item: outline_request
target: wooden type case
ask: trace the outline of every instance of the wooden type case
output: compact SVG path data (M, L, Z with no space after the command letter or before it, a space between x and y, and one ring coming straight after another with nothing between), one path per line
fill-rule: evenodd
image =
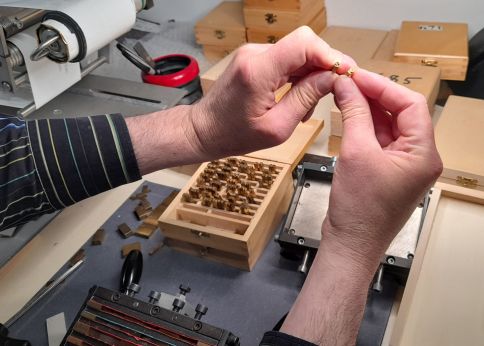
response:
M417 22L403 21L401 27L400 32L396 43L393 61L417 64L432 67L440 67L441 71L441 79L446 80L465 80L468 62L468 28L467 24L452 23L428 22Z

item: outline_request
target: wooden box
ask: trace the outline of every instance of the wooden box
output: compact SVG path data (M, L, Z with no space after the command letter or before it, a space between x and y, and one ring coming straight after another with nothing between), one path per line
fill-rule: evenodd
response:
M440 72L438 68L429 68L422 66L411 64L398 63L387 61L368 60L360 65L363 68L385 76L397 83L407 87L412 90L421 93L426 97L430 113L432 116L440 85ZM331 136L342 136L342 114L335 105L331 110Z
M232 52L238 48L238 46L228 46L208 45L204 45L203 48L203 53L204 55L210 62L215 63L219 62L221 60L232 53Z
M438 121L435 128L435 135L437 147L442 159L444 166L444 170L440 180L446 183L469 187L478 190L484 190L484 100L475 99L456 96L450 96Z
M267 29L253 28L247 28L247 38L248 42L257 43L274 43L278 41L292 31L282 30ZM325 8L317 14L307 25L317 34L321 33L325 29L326 25L326 10Z
M244 0L244 8L258 8L273 9L275 8L283 10L288 10L303 11L307 10L307 8L311 6L313 0ZM324 4L324 0L320 1Z
M484 253L483 249L484 239L484 192L438 182L433 192L415 255L391 335L390 346L443 346L466 345L482 345L484 338L484 329L482 323L484 304L483 296L484 288ZM482 154L475 159L482 158Z
M437 146L444 164L444 171L433 192L412 266L391 336L391 346L422 345L428 346L481 345L484 339L484 328L482 328L484 280L484 250L484 191L483 187L484 175L484 101L454 96L450 97L437 123L435 130Z
M195 28L195 34L197 43L205 45L212 45L233 47L237 47L247 42L246 37L246 30L243 17L242 7L242 3L238 2L223 2L219 5L206 16L196 23Z
M311 119L307 122L300 124L288 141L276 147L255 152L239 157L225 159L203 164L159 219L159 225L168 246L205 258L221 262L245 270L251 270L262 253L277 226L286 212L293 192L292 170L299 161L307 148L323 127L322 121Z
M285 9L281 9L274 6L270 8L246 7L243 8L245 23L246 26L251 29L266 29L289 32L300 26L309 24L316 14L322 11L324 7L324 2L320 0L309 0L304 8L293 10Z
M427 22L419 22L403 21L400 32L395 46L394 61L412 63L431 67L436 66L441 68L441 79L448 80L465 80L468 62L468 28L467 24L453 23Z
M352 57L359 64L360 64L367 60L371 59L384 40L388 31L336 26L330 26L320 35L330 46Z
M387 33L385 38L380 45L373 56L373 60L388 61L393 61L396 43L399 34L399 30L392 30Z

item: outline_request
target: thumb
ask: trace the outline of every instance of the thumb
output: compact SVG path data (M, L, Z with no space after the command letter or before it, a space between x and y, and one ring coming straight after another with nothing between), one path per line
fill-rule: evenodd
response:
M343 133L342 146L346 142L356 142L359 144L367 143L372 141L376 142L376 138L373 123L370 107L366 98L361 92L352 79L344 75L337 78L334 85L334 91L335 103L342 113L343 129Z
M338 76L330 71L320 71L312 73L298 81L282 99L279 103L275 105L263 116L265 125L269 128L278 129L284 133L288 138L292 132L302 119L306 120L320 99L332 91L334 82Z

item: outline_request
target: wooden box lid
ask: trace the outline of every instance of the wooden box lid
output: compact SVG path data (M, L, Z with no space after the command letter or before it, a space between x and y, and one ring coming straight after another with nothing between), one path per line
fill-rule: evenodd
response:
M311 4L311 0L244 0L244 7L249 8L258 8L273 9L275 8L283 10L296 10L303 11Z
M401 26L395 49L395 55L443 56L452 57L468 57L468 25L463 23L422 22L404 21Z
M435 130L436 144L444 165L444 171L440 179L446 182L452 181L455 184L484 190L484 101L476 99L454 96L450 96L438 121Z
M352 57L357 63L361 63L372 58L376 51L387 35L387 31L347 27L337 26L330 26L320 35L330 46Z
M287 141L277 146L270 148L261 150L244 155L246 156L266 160L274 161L280 163L289 164L293 170L309 147L318 135L322 129L324 124L323 120L311 119L304 123L300 123Z
M421 94L425 95L431 111L433 109L439 89L440 83L440 68L430 68L413 64L401 63L386 61L369 60L360 65L363 68L387 77L393 81Z
M386 61L392 61L394 56L396 42L399 34L399 30L392 30L387 33L385 38L375 53L373 59L377 60Z

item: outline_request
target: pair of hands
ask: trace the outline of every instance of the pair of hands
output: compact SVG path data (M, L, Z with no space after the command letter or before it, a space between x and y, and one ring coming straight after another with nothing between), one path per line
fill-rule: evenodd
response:
M358 68L352 79L344 75L355 63L351 58L330 47L307 27L301 27L273 45L248 44L239 49L233 61L205 98L192 110L191 120L199 154L204 159L241 154L282 143L290 136L299 122L307 120L321 97L332 92L343 116L343 135L340 156L333 180L328 213L323 226L323 235L328 249L336 256L342 256L372 275L382 255L424 194L441 172L442 164L435 146L431 120L424 97L379 75ZM274 92L287 82L293 82L293 87L278 104L274 100ZM336 61L342 63L335 73L331 71Z

